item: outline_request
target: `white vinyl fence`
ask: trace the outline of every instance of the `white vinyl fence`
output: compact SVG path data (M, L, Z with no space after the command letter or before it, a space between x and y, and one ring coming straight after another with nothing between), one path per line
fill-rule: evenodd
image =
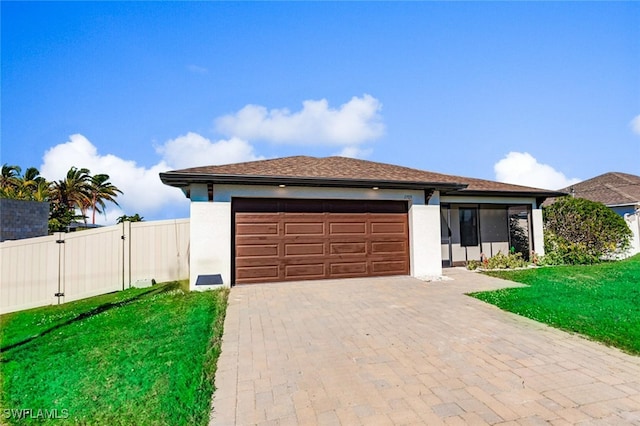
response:
M625 214L624 218L632 232L631 246L630 250L629 255L634 255L640 252L640 210L636 210L636 212L632 214Z
M188 279L189 275L188 253L189 249L189 219L126 223L107 227L70 233L57 233L51 236L0 242L0 314L42 306L62 303L125 289L141 281L149 281L153 279L157 282Z

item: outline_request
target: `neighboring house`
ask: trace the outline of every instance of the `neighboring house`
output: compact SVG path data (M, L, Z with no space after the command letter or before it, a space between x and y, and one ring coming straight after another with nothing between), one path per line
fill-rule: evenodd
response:
M626 221L633 233L631 254L635 254L640 252L640 176L616 172L609 172L581 182L560 190L576 197L583 198L593 201L600 202L604 204L620 215L624 217Z
M542 215L540 206L546 198L565 195L557 192L484 180L440 174L387 164L341 157L318 158L298 156L227 165L199 167L160 173L163 183L180 188L191 201L191 231L190 256L191 288L208 288L202 283L224 285L295 280L392 275L409 275L417 277L441 276L443 266L460 265L469 260L507 252L513 247L528 257L531 252L543 253Z
M49 206L49 202L40 202L28 200L21 200L0 198L0 242L7 240L17 240L48 235L48 226Z

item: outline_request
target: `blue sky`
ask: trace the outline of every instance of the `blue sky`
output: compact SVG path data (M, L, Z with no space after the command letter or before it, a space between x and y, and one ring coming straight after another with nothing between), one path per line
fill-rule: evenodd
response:
M295 155L344 155L458 175L491 179L553 189L612 170L640 175L640 2L352 2L348 3L230 2L2 2L1 7L1 162L25 167L37 166L48 179L60 179L70 166L89 167L93 173L108 173L124 193L120 198L121 209L109 209L105 223L124 213L158 219L188 216L188 203L177 189L162 186L157 173L169 169Z

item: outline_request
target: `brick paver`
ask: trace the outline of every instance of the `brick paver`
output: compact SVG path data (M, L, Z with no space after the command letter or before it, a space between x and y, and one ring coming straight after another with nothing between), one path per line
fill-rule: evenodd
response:
M640 424L640 359L591 341L500 310L463 294L468 292L507 287L515 284L458 269L444 270L454 280L429 282L403 277L318 281L237 286L230 293L221 354L218 364L211 425L255 424L264 425L313 424L331 425L456 424Z

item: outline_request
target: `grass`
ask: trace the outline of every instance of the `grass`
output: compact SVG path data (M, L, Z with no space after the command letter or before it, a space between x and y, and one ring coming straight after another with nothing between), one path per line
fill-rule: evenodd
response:
M160 284L146 289L132 289L61 305L34 309L1 316L0 355L0 400L2 421L11 424L41 422L42 418L52 414L67 418L52 420L55 424L166 425L206 425L208 421L216 363L220 350L220 342L228 292L224 290L211 292L185 292L178 282ZM25 420L9 416L7 410L32 410Z
M527 284L528 287L504 289L496 291L475 293L470 295L506 310L567 331L581 334L589 338L621 349L631 354L640 355L640 254L623 261L584 266L563 266L514 271L497 271L487 272L488 275Z

